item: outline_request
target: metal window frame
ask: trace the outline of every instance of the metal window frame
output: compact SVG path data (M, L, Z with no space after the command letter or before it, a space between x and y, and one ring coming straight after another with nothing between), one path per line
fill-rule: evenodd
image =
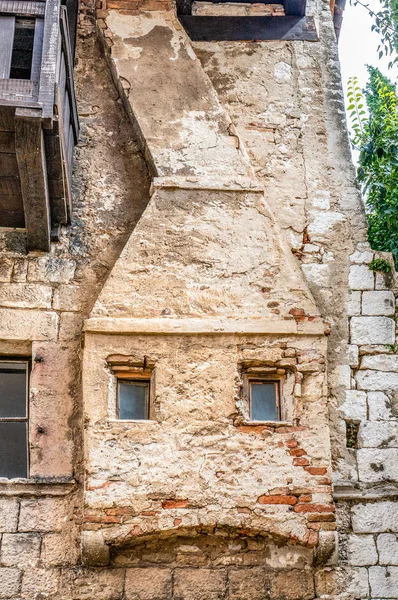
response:
M283 420L281 400L282 394L282 378L277 378L259 374L245 374L245 394L248 404L249 420L253 422L252 413L252 407L251 386L258 384L274 384L275 390L275 397L278 419L274 422L279 422ZM263 422L269 422L268 420Z
M152 381L152 377L147 375L143 375L142 377L131 376L121 377L118 373L117 380L117 388L116 411L116 416L117 420L124 421L128 421L132 419L121 419L120 416L120 384L131 385L138 385L146 388L145 405L145 415L146 415L144 419L133 419L135 421L141 421L150 420L151 405Z
M27 460L26 477L22 479L29 479L30 467L29 439L30 407L29 399L30 387L31 360L30 358L14 357L15 356L10 357L0 356L0 369L3 362L4 363L13 364L17 363L26 365L26 392L25 396L26 404L25 403L26 411L26 418L16 417L12 417L6 418L0 417L0 423L17 422L22 422L26 423L26 456Z

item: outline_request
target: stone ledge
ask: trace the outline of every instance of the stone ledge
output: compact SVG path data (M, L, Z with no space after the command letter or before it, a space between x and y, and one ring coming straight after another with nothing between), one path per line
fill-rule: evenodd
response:
M260 319L233 319L229 318L221 319L216 318L212 319L190 318L181 319L165 318L148 319L144 318L125 318L99 317L86 320L84 326L84 331L99 334L157 334L161 335L202 334L221 335L225 334L276 335L284 334L324 336L324 322L297 323L293 320L277 320L273 321Z
M368 487L360 486L356 486L350 483L341 483L334 486L334 491L333 496L335 501L354 500L369 500L369 501L392 497L398 497L398 486L391 485L373 486Z
M233 180L220 178L216 179L212 179L207 177L182 177L175 176L171 177L154 177L151 189L152 194L156 189L169 188L193 189L240 192L264 193L264 185L254 179L238 177Z
M78 486L77 481L72 478L46 478L24 479L8 479L0 478L0 497L3 496L63 496L68 495L76 490Z

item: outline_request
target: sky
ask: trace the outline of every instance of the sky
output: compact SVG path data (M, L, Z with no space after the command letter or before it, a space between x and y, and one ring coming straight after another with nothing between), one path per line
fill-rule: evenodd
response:
M354 75L358 77L361 87L364 87L367 79L367 73L366 64L370 64L374 66L378 66L384 74L391 77L387 67L389 59L384 57L379 61L377 47L379 43L379 38L377 33L371 31L371 26L373 22L372 18L366 9L360 5L354 6L354 2L347 1L343 18L343 22L339 42L339 52L341 65L343 84L346 90L348 78ZM366 4L373 10L377 11L380 6L378 0L369 0Z
M354 5L354 0L347 0L343 18L343 22L339 42L339 54L341 66L342 80L346 98L348 78L352 76L357 76L361 88L365 87L367 79L367 70L366 65L369 64L376 66L389 78L396 81L397 77L397 70L389 71L388 66L389 58L384 56L379 60L377 47L379 43L379 35L371 31L373 20L368 11L360 5ZM363 1L375 12L379 9L380 5L378 0ZM354 163L358 159L355 151L353 154Z

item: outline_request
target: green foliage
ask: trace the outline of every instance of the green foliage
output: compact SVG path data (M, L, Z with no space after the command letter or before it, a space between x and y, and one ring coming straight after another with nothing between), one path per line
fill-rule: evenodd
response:
M398 345L396 344L393 344L389 345L385 345L385 348L393 353L397 353L398 349Z
M346 447L352 449L356 449L358 446L358 441L357 441L359 430L359 423L352 421L346 421Z
M368 5L360 0L354 0L354 5L359 5L366 9L370 13L373 18L372 30L379 34L381 41L378 47L379 59L384 55L391 57L390 66L394 65L398 60L398 0L380 0L381 7L379 11L375 12L370 9Z
M349 104L348 109L354 134L352 141L353 145L359 152L359 165L357 171L357 178L361 185L364 196L368 219L368 235L371 246L375 250L392 252L396 264L398 264L398 116L397 112L398 98L396 89L392 82L376 68L368 66L369 78L365 91L361 92L356 78L350 78L348 93ZM368 115L365 110L365 102L367 107Z
M392 269L392 267L390 263L386 260L377 258L378 259L373 259L369 265L368 265L370 270L381 272L390 273Z

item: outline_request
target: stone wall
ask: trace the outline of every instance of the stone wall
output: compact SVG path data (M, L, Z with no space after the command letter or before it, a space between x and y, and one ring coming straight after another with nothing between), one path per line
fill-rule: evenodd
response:
M0 482L0 598L82 600L204 600L215 599L326 600L398 599L397 385L398 365L395 342L395 277L368 269L375 255L366 242L366 224L350 161L336 47L328 2L310 5L319 29L320 42L190 43L166 1L107 0L97 3L97 30L102 47L96 47L91 3L82 3L76 76L82 131L75 161L73 223L61 233L48 255L26 254L23 231L0 232L0 355L32 356L30 411L30 480ZM107 359L113 352L151 360L155 366L156 388L153 420L138 424L116 421L114 378ZM285 377L286 421L277 426L251 423L242 409L242 367L250 363ZM339 538L337 563L335 506Z

